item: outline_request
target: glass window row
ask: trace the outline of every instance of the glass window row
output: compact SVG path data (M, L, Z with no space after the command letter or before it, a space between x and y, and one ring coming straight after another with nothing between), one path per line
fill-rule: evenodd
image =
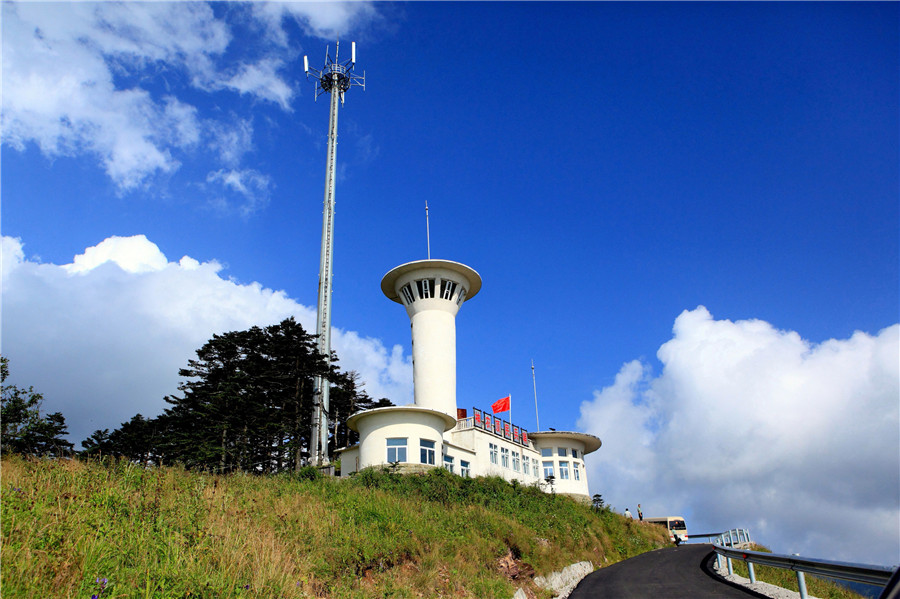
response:
M418 299L428 299L438 297L445 300L452 300L455 294L456 294L456 302L459 306L465 299L467 292L465 288L459 285L454 281L447 279L426 278L404 285L400 290L401 299L405 305L409 305ZM458 287L459 293L456 292Z
M517 451L511 452L509 448L501 447L494 443L489 443L489 460L493 464L528 475L539 476L541 472L537 459L522 455ZM560 480L570 480L570 474L577 481L581 481L581 469L578 462L558 461L546 460L541 463L543 478L556 477L557 472ZM387 463L407 462L408 438L388 438L386 442L387 456ZM436 453L436 444L435 440L419 439L420 463L428 465L435 465ZM455 472L453 456L443 455L443 467L451 472ZM470 476L470 462L460 460L460 474L465 477Z
M570 471L575 481L581 481L581 470L580 466L577 462L559 461L557 465L551 460L542 462L543 472L544 479L552 477L556 479L554 467L558 465L558 478L561 480L570 480Z
M556 454L560 457L570 457L577 459L578 457L578 450L564 447L556 447ZM554 449L545 447L540 449L542 457L554 457Z
M538 476L538 460L524 455L517 451L512 451L508 448L500 448L496 443L488 443L490 464L500 465L504 468L508 469L528 475L532 472L534 476Z

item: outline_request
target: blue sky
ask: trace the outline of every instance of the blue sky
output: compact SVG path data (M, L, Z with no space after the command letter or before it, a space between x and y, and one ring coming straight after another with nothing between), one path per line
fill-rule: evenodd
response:
M303 54L320 67L328 44L355 39L367 89L351 89L340 112L333 319L341 365L361 371L370 394L411 401L410 339L406 315L379 292L381 276L398 264L426 257L424 203L429 205L432 256L463 262L480 272L485 286L457 317L459 406L483 408L512 393L514 420L535 429L531 360L535 362L541 426L592 431L605 442L591 462L591 488L620 509L685 513L700 529L746 525L776 550L878 563L900 562L900 444L897 325L900 313L898 9L897 3L438 3L393 4L7 3L3 4L3 353L11 359L12 381L44 391L47 409L64 411L76 442L97 428L112 428L138 411L153 416L178 383L177 370L212 333L277 321L291 313L314 330L328 105L303 75ZM838 551L819 524L840 514L854 543Z

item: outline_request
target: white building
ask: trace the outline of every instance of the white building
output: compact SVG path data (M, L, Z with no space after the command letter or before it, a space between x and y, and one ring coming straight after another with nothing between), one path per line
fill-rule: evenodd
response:
M456 407L456 345L455 318L463 302L472 299L481 288L481 279L477 272L463 264L444 260L421 260L397 266L383 277L381 288L388 298L405 306L411 323L414 388L414 405L373 409L355 414L348 419L348 426L359 433L360 443L340 450L341 476L347 476L363 468L396 463L402 470L418 470L442 466L461 476L497 476L527 484L540 483L543 490L590 499L583 456L601 447L600 439L586 433L551 431L530 432L475 408L471 416Z

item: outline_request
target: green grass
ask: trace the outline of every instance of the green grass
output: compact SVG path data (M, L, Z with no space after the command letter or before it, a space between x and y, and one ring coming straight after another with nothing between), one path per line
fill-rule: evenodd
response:
M0 496L2 511L2 592L4 597L167 597L511 597L518 587L528 587L540 598L552 595L533 586L532 578L586 559L603 566L669 544L661 528L627 520L609 511L596 512L565 497L545 494L536 489L509 484L498 478L463 479L438 468L422 475L400 475L369 469L347 480L321 478L308 471L293 476L205 475L174 468L146 469L125 462L105 463L3 457Z
M862 599L862 596L834 582L806 574L805 583L809 595L823 599ZM764 582L794 591L799 592L796 572L784 569L754 564L754 571L757 582ZM745 578L749 578L749 572L746 564L742 561L732 559L733 569L736 574ZM750 550L771 553L769 548L759 545L751 545Z

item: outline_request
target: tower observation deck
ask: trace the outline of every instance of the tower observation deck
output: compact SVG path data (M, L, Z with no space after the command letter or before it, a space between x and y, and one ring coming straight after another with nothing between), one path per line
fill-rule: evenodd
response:
M471 268L460 263L446 260L429 259L407 263L394 268L383 277L381 285L382 291L388 298L405 306L411 322L414 393L414 405L435 410L456 418L457 414L456 389L456 341L455 318L463 302L475 296L481 288L481 276Z

